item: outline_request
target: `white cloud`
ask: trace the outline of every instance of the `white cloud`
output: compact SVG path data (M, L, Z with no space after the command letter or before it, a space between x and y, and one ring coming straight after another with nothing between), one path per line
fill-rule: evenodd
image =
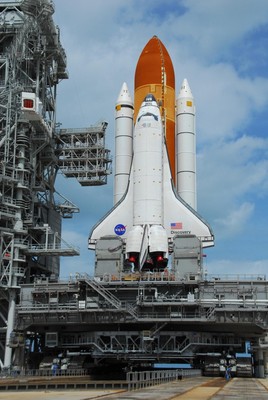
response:
M177 21L174 18L174 24L171 28L172 33L185 42L185 48L190 47L199 59L204 59L208 62L217 59L221 59L226 52L228 53L234 44L242 40L244 36L261 25L267 23L267 4L266 0L257 0L253 2L250 0L204 0L200 1L192 0L186 0L181 2L187 8L187 12Z
M229 211L228 208L223 213L225 216L214 220L215 228L218 233L217 239L219 240L225 237L231 237L237 234L245 228L247 223L253 214L254 210L254 205L250 203L243 203L237 209Z
M239 208L244 201L244 198L250 198L252 202L257 202L263 195L267 197L268 181L268 160L267 156L268 144L268 140L260 138L243 136L238 139L224 142L220 142L203 148L197 159L198 171L198 202L207 215L210 215L212 220L223 219L223 215L226 215L226 210L232 213L235 209Z
M244 130L251 119L263 111L268 105L268 99L267 95L268 89L268 80L263 78L257 78L253 79L240 77L232 65L224 64L216 64L206 67L200 64L194 63L192 66L192 76L195 77L189 81L196 99L197 119L197 133L199 143L210 141L210 143L214 141L218 142L219 139L227 140L238 135L241 130Z
M242 260L241 261L225 259L218 259L217 263L213 262L206 262L204 267L207 271L210 277L217 276L217 274L221 275L225 275L229 277L242 276L252 276L261 278L265 276L267 278L268 263L268 259L258 259L254 261Z

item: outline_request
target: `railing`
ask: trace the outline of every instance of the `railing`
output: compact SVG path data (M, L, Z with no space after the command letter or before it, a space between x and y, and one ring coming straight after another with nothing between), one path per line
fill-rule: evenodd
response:
M104 387L109 387L111 386L119 388L125 388L129 391L162 384L174 381L181 379L190 378L197 376L201 376L201 370L191 369L178 369L174 370L161 370L133 372L128 372L126 375L126 380L118 381L104 381L94 382L96 381L89 382L93 388L96 384L99 388ZM39 369L27 370L23 370L4 368L0 374L1 379L7 378L11 381L18 377L22 378L20 383L25 386L25 382L23 378L27 378L50 377L49 382L50 389L54 384L51 377L63 377L74 376L78 377L89 376L88 371L84 369L72 369L63 371L59 370L53 371L51 369L43 370ZM58 384L58 388L64 389L66 385L63 381ZM73 382L74 388L81 388L81 383L75 386ZM29 382L30 387L34 385L34 381ZM42 381L42 385L45 385L46 381ZM10 384L6 383L5 385L9 388Z
M182 279L178 279L175 274L170 271L165 271L161 272L143 272L129 273L109 274L105 274L102 276L94 277L89 275L85 273L78 273L78 277L74 276L70 276L66 279L76 280L76 278L81 279L97 279L100 283L104 283L128 281L130 282L137 281L182 281ZM204 279L212 282L217 281L233 281L237 282L242 281L266 281L267 279L266 274L205 274L203 278Z
M0 373L0 378L14 378L19 376L20 377L42 377L63 376L85 376L89 375L88 370L84 369L70 369L64 370L56 369L58 370L44 369L34 369L26 370L22 369L22 370L15 368L3 368L1 372Z
M121 301L108 290L99 283L98 281L90 279L91 280L86 280L87 284L93 288L95 290L105 299L112 305L116 308L119 309L123 308L122 307Z
M198 369L179 369L178 371L179 377L180 379L189 378L197 376L201 376L202 375L202 371Z
M123 281L125 282L142 281L146 282L147 281L151 282L152 281L176 281L176 279L175 274L166 270L167 271L159 272L141 272L129 273L109 274L104 274L103 276L99 277L100 281L105 283L118 281L119 282Z
M180 369L174 370L145 371L135 372L128 372L126 377L128 385L128 391L135 390L151 386L159 385L165 383L171 382L179 379L188 378L196 376L201 376L201 370L187 369L188 370Z
M264 274L205 274L205 279L209 281L233 281L237 282L242 281L266 281L266 275Z

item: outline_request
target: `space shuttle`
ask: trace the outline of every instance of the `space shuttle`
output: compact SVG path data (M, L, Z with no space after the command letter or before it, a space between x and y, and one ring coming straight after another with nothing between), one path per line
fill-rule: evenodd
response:
M143 50L138 61L135 74L135 97L133 102L126 83L122 85L115 107L115 150L114 183L114 206L92 229L89 238L89 249L94 249L99 238L118 236L123 241L125 249L125 261L130 263L135 270L152 269L163 269L167 266L169 256L172 252L174 238L180 236L195 235L200 241L203 248L215 245L211 227L196 212L196 174L195 127L195 109L194 100L188 82L185 78L175 103L175 77L171 59L165 47L158 37L153 36Z

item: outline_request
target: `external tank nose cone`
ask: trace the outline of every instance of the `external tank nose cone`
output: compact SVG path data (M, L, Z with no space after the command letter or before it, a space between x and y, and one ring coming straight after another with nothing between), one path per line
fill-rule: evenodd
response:
M156 101L159 106L162 119L166 123L164 128L173 181L175 182L175 77L174 70L171 58L165 46L157 36L153 36L148 42L143 49L138 60L135 73L134 94L134 124L136 121L137 115L146 95L150 92L155 97Z
M166 79L165 85L175 88L175 78L173 65L169 54L165 46L157 36L153 36L148 42L145 46L140 55L139 59L137 63L135 74L135 89L140 86L145 85L153 82L161 84L163 77L163 70L165 71Z

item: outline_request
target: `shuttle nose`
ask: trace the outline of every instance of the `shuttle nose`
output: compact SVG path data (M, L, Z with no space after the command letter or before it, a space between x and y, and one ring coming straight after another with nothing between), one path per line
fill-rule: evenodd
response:
M144 102L151 102L155 101L156 103L156 100L154 96L155 95L153 95L149 93L148 93L144 99Z

